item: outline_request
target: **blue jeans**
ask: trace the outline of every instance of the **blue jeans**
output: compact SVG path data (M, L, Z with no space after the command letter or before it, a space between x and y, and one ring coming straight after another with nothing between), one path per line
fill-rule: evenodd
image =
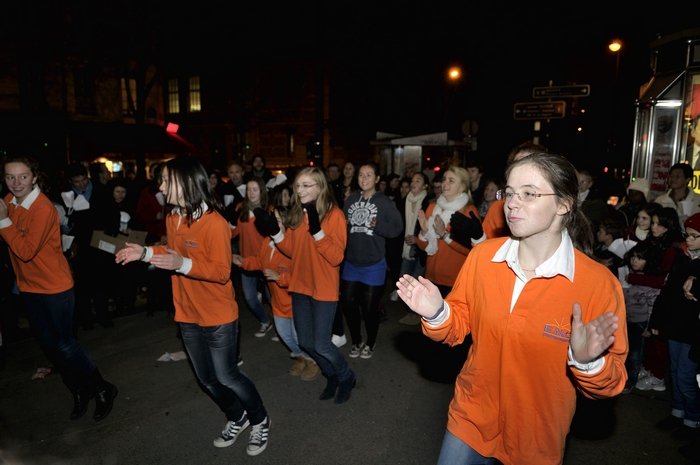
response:
M333 323L337 305L336 301L318 301L307 295L296 293L291 293L293 306L293 317L298 337L300 348L314 359L319 366L323 374L328 378L336 377L340 382L347 380L352 376L352 372L342 353L331 341Z
M241 285L245 300L249 308L255 317L261 324L266 323L270 323L270 320L257 297L258 289L258 285L261 281L261 276L260 272L242 271L241 276ZM269 291L265 284L262 288L263 297L269 302Z
M182 339L189 358L192 364L197 379L230 421L235 421L241 418L244 410L252 424L257 424L263 421L267 415L263 402L254 384L237 366L237 356L238 320L227 324L215 326L201 326L190 323L180 323Z
M482 456L468 445L448 431L446 431L443 440L439 457L436 465L493 465L498 463L496 459Z
M273 316L276 331L278 336L290 351L290 355L293 357L304 355L299 346L298 339L293 319Z
M23 292L20 293L29 321L37 339L43 351L49 360L61 374L64 383L69 389L74 390L81 388L87 388L96 370L93 362L74 337L73 328L73 316L75 301L75 292L71 289L57 294L43 294Z
M688 356L691 344L668 339L668 346L672 386L672 407L673 413L679 414L684 420L684 425L697 428L700 421L700 391L697 384L696 375L698 372L698 364L691 360Z

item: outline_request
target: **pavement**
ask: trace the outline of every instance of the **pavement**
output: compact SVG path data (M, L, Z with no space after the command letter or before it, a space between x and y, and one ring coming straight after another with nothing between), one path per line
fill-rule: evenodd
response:
M404 326L397 322L405 313L399 303L387 301L387 320L381 323L377 347L371 359L348 359L359 380L349 402L341 405L317 399L326 382L322 377L307 383L286 373L292 362L283 344L271 340L272 332L262 339L253 337L258 325L245 307L241 311L243 369L255 383L267 407L272 423L268 448L255 458L245 455L246 435L228 448L217 449L211 444L225 424L225 417L197 385L188 361L157 362L162 355L183 350L171 317L162 312L150 317L141 312L115 319L115 328L79 331L79 340L92 356L105 378L117 385L119 390L112 413L100 423L92 419L93 403L86 417L76 421L68 420L73 400L56 373L41 379L31 380L37 368L48 366L34 339L15 340L7 349L7 365L0 373L0 465L51 465L262 464L279 465L378 464L435 464L443 435L455 377L466 356L467 345L452 349L424 338L418 326ZM580 406L566 449L564 465L616 465L687 464L677 451L681 443L653 426L670 412L669 392L635 391L608 401L588 402ZM340 350L349 352L349 343Z

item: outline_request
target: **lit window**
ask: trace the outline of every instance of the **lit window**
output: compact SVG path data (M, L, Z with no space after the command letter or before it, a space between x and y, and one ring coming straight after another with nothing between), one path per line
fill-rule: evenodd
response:
M189 112L197 112L201 111L200 80L198 76L194 76L189 78Z
M137 108L137 104L136 79L128 79L122 78L121 80L122 112L126 115L132 115ZM127 86L127 81L128 83L128 89Z
M179 103L179 87L177 79L169 79L168 82L168 113L173 114L180 112Z

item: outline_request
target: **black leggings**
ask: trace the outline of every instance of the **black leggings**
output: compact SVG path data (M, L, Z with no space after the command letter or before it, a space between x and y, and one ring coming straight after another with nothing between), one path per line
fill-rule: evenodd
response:
M384 289L384 285L370 286L360 282L341 280L341 303L351 337L352 344L356 345L362 342L361 322L364 318L367 335L367 345L373 349L376 342L378 332L380 315L379 312L379 305Z

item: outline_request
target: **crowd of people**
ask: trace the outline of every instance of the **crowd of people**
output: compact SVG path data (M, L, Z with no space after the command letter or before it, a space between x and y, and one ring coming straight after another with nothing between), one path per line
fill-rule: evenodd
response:
M321 376L326 381L317 398L341 404L349 401L362 369L347 360L382 357L381 325L387 300L398 300L405 310L401 324L418 325L428 338L453 346L468 344L470 353L457 379L438 463L560 463L579 399L603 399L638 390L672 391L671 412L658 426L687 441L683 454L700 458L700 391L695 378L700 360L700 283L700 198L688 185L693 173L686 163L670 167L669 191L652 199L647 179L634 179L615 204L594 174L537 144L523 143L508 153L504 177L485 172L477 159L446 166L439 172L382 173L373 161L297 169L275 176L256 155L248 172L240 161L231 161L223 171L205 168L195 157L178 157L151 167L150 179L137 182L77 162L66 167L63 187L43 183L37 166L28 158L11 159L3 165L7 194L0 204L0 236L7 245L15 286L41 345L74 396L73 420L81 417L94 397L96 421L110 413L118 388L106 381L74 339L75 330L112 326L115 311L131 312L138 292L145 290L149 310L172 313L197 380L227 418L213 445L227 448L250 426L247 454L258 455L268 446L271 420L254 383L241 369L239 307L246 307L259 323L254 336L279 338L292 362L288 373L310 383ZM115 238L137 229L147 232L144 241L111 251L94 245L95 230ZM60 262L54 283L37 280L32 274ZM45 235L46 249L28 262L23 259L37 243L29 235ZM69 347L47 335L47 322L60 326ZM27 220L41 204L41 222ZM517 390L508 388L515 377L519 380Z

